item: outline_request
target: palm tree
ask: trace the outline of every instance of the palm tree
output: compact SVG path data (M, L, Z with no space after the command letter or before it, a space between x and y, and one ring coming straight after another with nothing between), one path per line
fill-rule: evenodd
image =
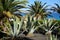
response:
M4 22L3 20L7 20L9 21L9 17L10 18L13 16L15 16L14 13L14 12L18 10L18 9L25 8L25 4L28 2L24 0L20 1L20 0L19 1L15 0L0 0L0 25L2 28L2 25L4 30L5 28L4 24L3 26ZM16 17L17 17L18 16L16 16ZM8 23L9 22L7 22L7 23ZM5 21L5 22L6 22L6 21Z
M42 4L42 2L36 1L35 0L33 5L32 3L31 6L29 4L30 9L31 10L29 10L31 15L35 15L36 18L40 17L42 20L45 16L46 18L48 14L49 16L49 14L46 9L47 9L48 5L47 7L46 3Z
M52 7L51 11L52 10L55 11L60 14L60 5L59 5L56 3L55 2L56 7Z
M14 12L18 10L18 9L25 8L25 6L24 5L28 2L23 0L22 1L10 0L0 0L0 14L1 14L6 17L7 16L9 18L11 18L13 13ZM1 17L2 17L2 16L1 15Z

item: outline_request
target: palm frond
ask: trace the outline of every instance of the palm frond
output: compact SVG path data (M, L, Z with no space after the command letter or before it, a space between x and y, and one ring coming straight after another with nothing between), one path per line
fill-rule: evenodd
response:
M50 9L60 14L60 6L56 3L55 2L56 7L52 7L52 9Z
M60 8L60 7L56 2L55 5L58 7L56 8Z
M46 13L46 10L48 6L47 6L45 2L42 6L42 4L41 1L34 1L34 5L33 3L30 7L29 5L30 9L30 13L36 14L35 15L36 17L39 13L39 16L43 17L44 15L44 13ZM45 14L45 15L46 15L47 14Z

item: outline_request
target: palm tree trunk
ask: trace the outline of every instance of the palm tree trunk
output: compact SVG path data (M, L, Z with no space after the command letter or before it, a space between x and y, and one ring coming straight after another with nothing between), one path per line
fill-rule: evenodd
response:
M43 19L43 16L42 16L38 14L36 16L37 21L38 20Z

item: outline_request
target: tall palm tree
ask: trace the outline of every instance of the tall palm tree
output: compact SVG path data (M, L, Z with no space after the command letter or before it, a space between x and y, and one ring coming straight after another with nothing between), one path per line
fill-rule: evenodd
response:
M34 1L34 4L29 5L30 9L29 12L30 10L31 15L35 15L36 18L40 17L41 19L47 16L48 14L49 16L49 14L46 9L47 9L48 5L47 7L46 3L42 4L42 2L36 1Z
M24 0L20 1L20 0L19 1L13 0L0 0L0 14L3 14L1 15L6 16L9 18L12 17L13 12L14 12L19 9L24 8L26 7L24 5L28 2ZM1 17L2 17L2 16L1 16Z
M55 11L60 14L60 5L59 5L56 3L55 2L56 7L52 7L52 10Z

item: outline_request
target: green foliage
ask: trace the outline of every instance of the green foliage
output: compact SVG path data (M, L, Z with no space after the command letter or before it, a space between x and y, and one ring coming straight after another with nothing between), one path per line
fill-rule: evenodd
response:
M12 22L12 24L8 23L4 24L7 30L7 34L14 37L15 36L19 36L20 34L19 35L20 31L21 27L22 27L23 19L21 19L21 22L15 15L14 18L11 22Z
M42 20L39 20L40 24L39 22L40 26L41 24L43 25L39 28L41 28L47 32L44 34L47 34L49 40L57 40L57 37L52 34L52 32L58 28L59 28L59 25L57 21L53 19L46 19Z
M19 10L20 12L22 11L18 9L26 8L26 3L28 3L27 0L21 0L23 1L17 0L18 1L14 0L0 0L0 15L2 16L0 16L3 20L4 17L11 18L12 16L12 14L17 16L17 15L13 13ZM1 20L1 19L0 18L0 20Z
M59 5L56 3L55 2L56 7L54 6L51 8L52 10L60 14L60 5Z
M52 31L58 28L59 28L58 23L59 22L54 22L54 20L52 19L45 19L41 22L43 23L39 23L44 25L43 26L39 28L41 28L45 30L46 32L50 32L48 31L54 32Z
M52 35L52 40L58 40L57 35L56 36Z
M60 20L56 20L58 23L60 26Z
M37 19L34 19L36 17L38 18L38 17L44 18L47 17L47 15L49 15L49 12L47 12L47 10L46 10L48 6L46 5L46 3L42 4L42 2L39 2L39 1L34 1L34 4L31 4L31 6L29 6L30 7L30 10L29 11L30 11L31 15L27 15L26 19L27 18L26 21L23 19L23 17L21 18L21 20L19 20L20 19L15 16L14 16L12 21L6 20L4 18L3 21L4 21L4 28L6 28L6 31L2 31L1 29L0 31L1 31L13 37L15 37L15 36L19 36L20 34L23 33L24 31L28 31L28 34L31 33L33 34L38 28L41 28L46 31L46 34L49 34L50 31L50 34L53 32L53 30L57 29L57 28L59 28L60 20L55 21L55 20L52 19L43 19L43 20L37 20ZM3 13L4 10L7 13L8 10L9 12L15 12L17 10L22 8L25 8L25 5L27 2L26 0L18 1L17 0L0 0L0 13ZM58 4L56 4L57 8L53 7L53 10L57 11L59 13L60 12L60 8ZM52 40L55 40L55 36L54 35L51 35ZM21 32L21 29L24 30ZM2 28L2 26L0 26L0 28ZM33 15L35 15L33 16ZM59 29L60 30L60 29ZM57 39L56 39L57 40Z
M48 6L47 7L46 3L42 4L42 2L38 1L34 1L34 4L29 5L29 9L31 10L29 10L31 15L35 15L37 18L37 16L43 18L48 17L46 16L50 14L51 13L47 12L47 10L46 10Z
M32 33L33 34L39 27L38 20L34 20L34 16L27 15L26 25L25 23L25 25L28 32L28 33Z
M8 11L13 12L17 10L18 8L17 4L18 6L19 4L19 9L26 7L24 5L28 2L25 0L26 1L21 1L9 0L0 0L0 12L3 11ZM17 8L14 8L15 7Z

